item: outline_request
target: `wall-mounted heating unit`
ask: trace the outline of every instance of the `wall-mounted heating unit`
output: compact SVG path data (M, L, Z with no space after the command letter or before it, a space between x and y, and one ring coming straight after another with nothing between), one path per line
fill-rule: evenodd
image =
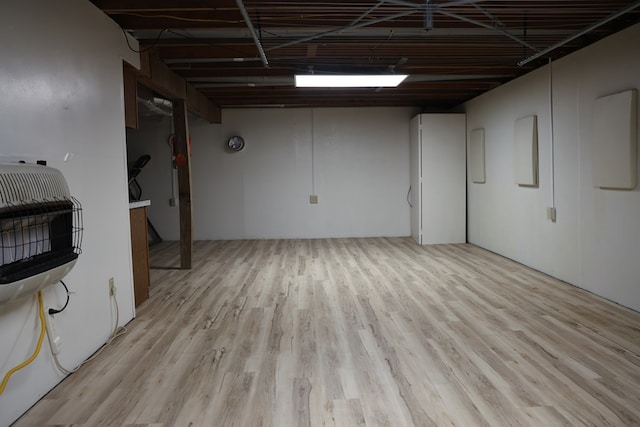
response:
M70 195L68 186L61 172L56 169L42 165L17 163L19 164L0 164L0 304L5 304L26 295L30 295L50 284L57 283L72 269L79 255L82 237L82 217L80 203Z

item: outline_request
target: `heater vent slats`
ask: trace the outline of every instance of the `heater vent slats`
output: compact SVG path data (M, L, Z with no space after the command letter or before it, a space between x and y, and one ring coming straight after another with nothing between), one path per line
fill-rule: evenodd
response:
M48 171L7 171L4 173L0 172L0 208L15 203L26 203L65 198L69 198L70 193L63 176L58 173L51 173Z

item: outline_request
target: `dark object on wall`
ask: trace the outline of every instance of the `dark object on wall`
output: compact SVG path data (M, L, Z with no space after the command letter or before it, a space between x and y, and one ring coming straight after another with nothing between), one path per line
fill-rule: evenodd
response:
M142 189L136 178L151 158L151 156L146 154L139 157L129 169L128 173L129 195L129 201L137 201L141 200L142 193ZM150 233L149 234L149 243L152 244L158 243L163 240L158 232L149 219L147 217L147 222Z
M245 144L245 143L244 139L240 136L233 136L228 139L226 148L230 151L232 152L236 152L240 151L244 148Z
M141 199L142 194L142 190L137 180L137 177L140 173L144 167L149 161L152 157L149 155L143 155L139 157L129 169L128 174L129 196L130 201L137 201Z

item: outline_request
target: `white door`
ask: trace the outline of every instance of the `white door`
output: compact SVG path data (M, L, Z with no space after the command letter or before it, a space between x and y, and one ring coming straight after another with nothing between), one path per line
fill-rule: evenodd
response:
M421 244L462 243L466 242L466 120L464 114L423 114L421 118L421 186L422 190L421 199Z

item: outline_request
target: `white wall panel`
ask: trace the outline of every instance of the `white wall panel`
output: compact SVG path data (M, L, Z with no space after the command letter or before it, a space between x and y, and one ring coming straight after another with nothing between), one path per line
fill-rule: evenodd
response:
M222 124L209 124L199 120L191 120L190 133L193 140L193 157L192 161L194 232L195 239L292 238L392 236L406 236L410 235L409 206L406 199L409 186L409 122L414 110L405 108L366 108L362 109L268 109L224 110ZM140 183L152 200L149 216L165 239L177 239L179 235L175 208L169 207L167 202L170 190L167 174L170 166L163 158L162 149L164 137L152 131L140 131L147 135L134 140L138 154L146 151L158 153L157 170L144 171L140 176ZM231 135L241 135L247 144L241 152L231 153L224 151L224 144ZM309 204L309 196L315 192L320 202L316 205Z
M84 223L82 251L75 267L65 279L72 293L68 308L56 316L56 329L62 340L61 362L70 369L97 350L110 335L114 321L114 309L108 294L108 279L113 276L117 289L121 325L131 320L134 314L130 252L122 77L122 58L137 64L137 55L126 48L122 33L116 24L89 2L82 0L9 0L3 2L0 17L0 150L2 159L47 160L50 166L60 169L67 179L71 192L82 203ZM33 363L12 376L4 393L0 398L0 425L8 425L33 404L63 378L54 368L46 342L40 354ZM34 297L0 309L0 376L30 356L33 351L39 328ZM62 286L47 287L43 294L47 307L64 305L65 295Z
M640 265L638 256L640 247L640 188L629 191L606 191L593 186L593 139L592 125L594 118L593 100L608 94L618 93L633 88L640 88L640 57L636 54L640 37L640 25L636 25L597 44L590 50L593 60L587 67L584 62L577 75L579 91L577 99L578 107L579 137L581 145L580 158L580 224L581 286L605 297L640 311Z
M636 187L637 177L637 91L634 89L598 98L594 102L592 148L593 181L595 186L603 188L632 190Z
M518 185L527 186L538 186L538 145L537 124L536 115L516 119L514 127L514 173L515 181Z
M485 150L484 131L483 127L478 129L475 129L470 132L468 162L468 167L470 178L473 183L486 183L485 164Z
M555 180L552 189L549 101L549 67L544 67L466 103L468 128L485 127L487 185L474 185L468 180L469 241L634 309L640 310L640 290L638 286L640 241L640 191L604 191L593 186L593 145L594 99L640 86L640 57L635 54L640 36L640 25L636 25L553 63L553 96L554 128L553 169ZM534 114L538 116L539 182L538 188L517 187L513 183L513 124L516 119ZM557 211L557 223L546 219L546 208L552 205L554 192ZM628 160L638 162L637 157Z

